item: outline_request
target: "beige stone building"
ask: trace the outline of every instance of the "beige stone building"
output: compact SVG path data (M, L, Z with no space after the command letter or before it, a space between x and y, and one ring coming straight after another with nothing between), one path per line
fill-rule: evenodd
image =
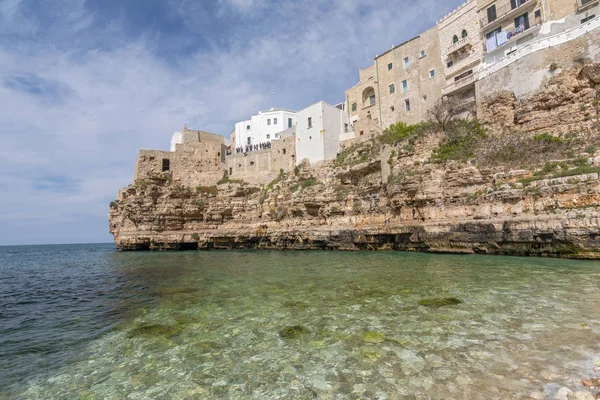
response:
M439 34L440 46L446 84L442 92L442 96L457 96L460 100L460 104L466 112L474 113L476 98L475 84L483 53L483 48L480 31L477 9L477 2L473 0L468 0L456 9L438 21L437 25Z
M372 129L383 128L400 121L410 124L417 123L423 120L431 104L441 97L442 89L446 86L441 58L438 29L432 28L376 57L373 65L359 71L359 83L346 92L346 99L349 106L349 115L357 137L370 134Z
M158 182L170 179L182 185L191 187L204 186L213 186L222 178L225 171L225 153L227 149L223 136L207 132L190 130L185 125L181 133L182 143L177 144L174 152L151 150L144 150L140 151L136 164L133 180L137 183L141 181L152 182Z
M287 173L293 171L296 161L295 141L296 137L295 133L296 127L293 127L280 133L280 139L272 141L270 148L244 153L235 153L226 157L226 162L227 174L230 179L241 180L254 184L265 184L274 180L279 174L282 171Z

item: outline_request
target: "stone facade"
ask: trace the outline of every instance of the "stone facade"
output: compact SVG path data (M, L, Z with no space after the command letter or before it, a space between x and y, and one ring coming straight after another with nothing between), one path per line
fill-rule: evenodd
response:
M186 125L181 132L182 143L177 144L174 152L147 150L140 151L135 168L134 179L135 183L170 179L174 182L184 186L192 187L203 186L213 186L222 178L225 171L225 155L226 149L223 136L206 132L189 130Z
M265 184L271 182L279 175L280 171L289 172L293 171L296 162L295 141L295 127L282 132L282 139L271 141L271 148L252 152L236 154L226 157L226 165L228 177L233 180L242 180L249 183L256 184Z
M476 94L475 89L475 83L483 52L483 44L481 38L476 0L469 0L440 20L437 25L440 38L441 53L446 81L446 86L441 93L446 96L458 96L466 113L473 113L475 109Z
M354 123L370 118L374 123L384 129L394 123L402 121L408 124L418 123L424 119L431 104L437 99L441 98L441 92L445 84L439 41L439 36L437 28L431 28L420 35L397 46L375 58L375 64L366 69L362 69L359 74L360 82L345 93L349 105L350 119Z

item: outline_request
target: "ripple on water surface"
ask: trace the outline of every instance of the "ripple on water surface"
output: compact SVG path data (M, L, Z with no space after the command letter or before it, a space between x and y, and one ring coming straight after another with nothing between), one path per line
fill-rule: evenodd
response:
M86 295L75 294L68 307L81 310L84 325L97 324L95 337L87 337L84 345L61 344L78 348L77 356L66 357L61 366L30 374L12 389L16 398L226 398L285 399L340 398L399 398L410 395L420 398L520 398L538 390L552 396L560 386L572 386L572 380L588 377L600 350L600 307L590 306L599 303L600 263L537 259L392 253L268 252L229 252L148 254L104 252L101 272L83 273L83 281L93 295L104 285L116 288L103 294L112 300L92 299L105 314L87 316ZM63 325L47 327L51 335L60 336L70 331ZM29 357L27 348L19 354L7 355L16 366L20 357Z

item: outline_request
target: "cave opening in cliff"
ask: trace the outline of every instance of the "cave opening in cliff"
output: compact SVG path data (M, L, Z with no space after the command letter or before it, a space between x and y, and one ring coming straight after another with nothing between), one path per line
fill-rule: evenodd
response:
M184 251L197 251L199 248L199 246L197 242L193 243L181 243L179 246L179 250Z

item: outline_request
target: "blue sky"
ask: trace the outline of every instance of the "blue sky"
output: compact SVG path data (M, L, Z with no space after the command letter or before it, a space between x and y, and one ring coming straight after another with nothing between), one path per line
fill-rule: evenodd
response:
M344 91L358 82L358 68L370 65L374 56L434 25L436 20L459 5L460 0L379 1L363 0L0 0L0 209L0 245L19 244L109 242L107 215L109 202L115 199L117 190L131 183L138 149L167 149L171 134L186 124L193 129L201 129L229 136L234 124L259 110L274 107L300 109L321 99L334 104L344 100Z

